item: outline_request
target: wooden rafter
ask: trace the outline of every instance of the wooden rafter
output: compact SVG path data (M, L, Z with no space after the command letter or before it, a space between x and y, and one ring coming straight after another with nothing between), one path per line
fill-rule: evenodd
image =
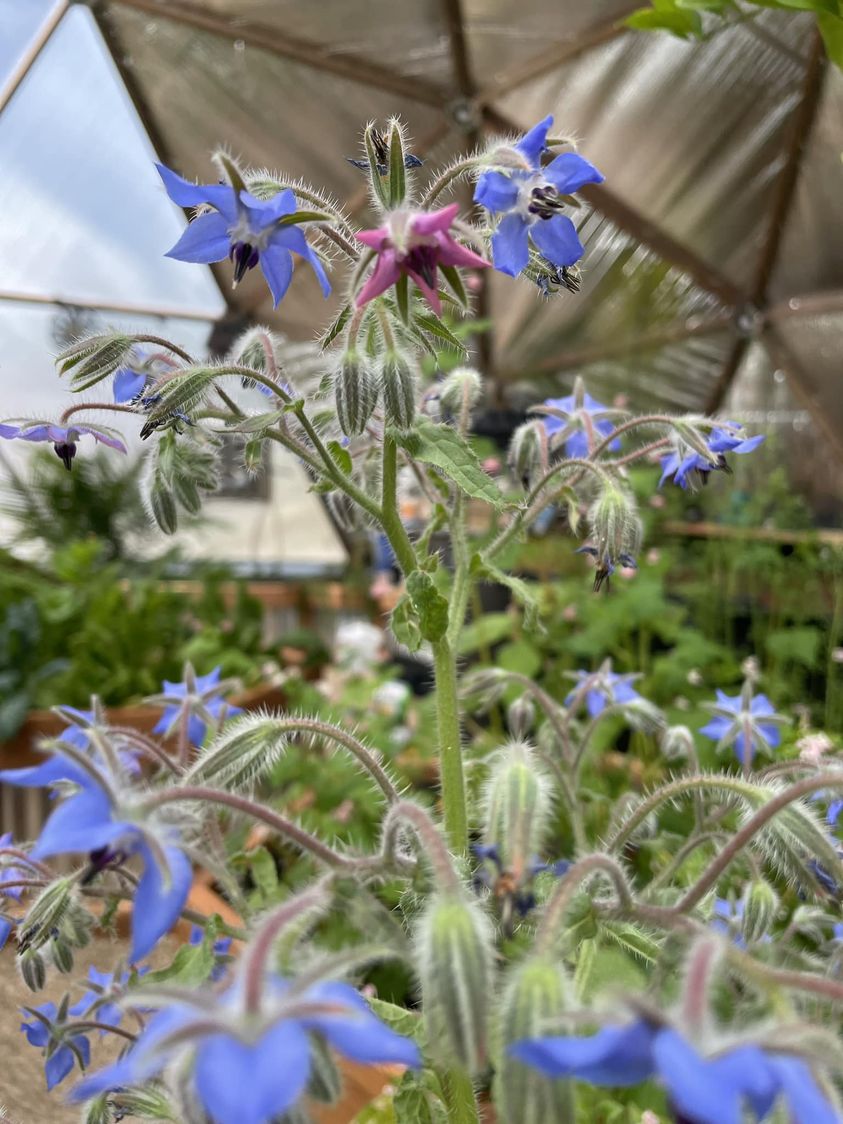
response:
M790 132L784 151L784 164L777 183L764 242L751 291L751 304L763 312L766 304L769 284L778 260L785 227L792 207L802 162L820 105L826 59L821 36L816 31L805 73L802 95L792 119ZM709 413L720 408L728 393L735 378L748 345L746 341L738 340L711 392L706 408ZM820 416L815 415L815 420L820 423ZM779 339L777 331L774 338Z
M275 28L245 19L228 20L194 3L176 0L112 0L112 3L245 44L310 68L407 98L413 101L440 107L447 101L447 92L431 82L419 77L402 75L367 59L343 53L333 53L322 44L283 32Z
M0 113L6 107L30 71L61 21L69 6L69 0L58 0L46 17L33 39L21 55L17 64L0 90Z
M578 58L582 55L623 35L631 30L624 25L625 18L641 6L639 0L623 11L606 20L586 29L574 38L555 43L546 50L529 58L507 70L495 81L480 91L478 98L482 104L490 104L494 99L499 98L557 68Z

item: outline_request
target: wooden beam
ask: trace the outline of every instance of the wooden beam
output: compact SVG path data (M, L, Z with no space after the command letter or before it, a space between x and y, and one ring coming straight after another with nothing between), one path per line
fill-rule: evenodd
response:
M30 71L61 21L69 6L69 0L58 0L42 23L33 39L23 52L0 92L0 114L10 101Z
M827 61L821 37L817 30L814 37L811 55L806 68L802 96L792 119L790 135L784 153L784 165L777 184L765 240L759 263L752 295L754 303L760 306L765 302L769 283L778 260L784 230L791 210L802 161L818 113Z
M740 367L751 341L750 337L745 335L736 339L724 362L723 368L709 394L705 407L705 413L714 414L722 404Z
M767 320L779 321L802 317L827 315L838 313L843 315L843 290L831 290L824 292L801 294L776 303L768 308L765 315Z
M178 0L110 0L114 4L245 44L268 53L325 73L329 73L346 80L402 96L416 102L442 107L448 102L448 92L424 78L400 74L367 59L343 53L333 53L326 45L283 32L276 28L245 19L226 19L196 4Z
M120 314L144 316L155 318L180 319L204 322L211 326L216 319L213 313L196 309L183 309L176 306L160 306L127 302L103 301L88 298L62 294L28 293L12 290L0 289L0 305L4 302L85 309Z
M460 96L465 99L472 99L476 92L476 86L473 78L465 31L465 24L461 0L441 0L450 43L450 51L456 86Z
M629 32L623 21L642 5L640 1L629 5L628 9L587 29L573 39L556 42L544 51L506 70L500 77L481 90L478 97L485 104L499 98L555 69L575 60L587 52Z

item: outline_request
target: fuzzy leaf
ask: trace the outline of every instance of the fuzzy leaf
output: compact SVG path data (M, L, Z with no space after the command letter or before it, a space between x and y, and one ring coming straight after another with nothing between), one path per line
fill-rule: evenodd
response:
M538 616L539 610L538 600L531 586L521 579L509 574L483 559L477 554L473 557L470 570L483 580L500 584L509 589L513 596L524 612L524 627L529 633L541 628Z
M412 432L390 431L396 442L414 459L433 466L441 470L464 492L471 497L484 500L500 511L506 504L505 498L491 477L484 471L469 444L450 426L438 424L421 417Z
M407 591L418 619L421 636L432 643L440 640L446 633L448 625L448 601L438 590L430 575L422 571L414 571L407 578Z
M422 643L422 635L418 615L406 593L397 603L391 614L390 621L390 627L397 641L411 652L418 651Z
M448 347L464 355L467 350L465 344L437 317L431 314L418 314L415 322L426 332L445 343Z
M450 288L462 308L468 309L469 305L469 299L459 271L453 266L445 266L441 265L439 267L444 279Z
M327 443L327 448L336 464L345 475L350 475L352 470L353 464L351 455L345 447L335 440L332 440Z
M197 987L208 979L216 963L216 956L213 946L219 934L219 920L215 915L207 922L202 942L197 945L185 944L179 948L171 964L165 968L150 972L143 977L143 986L165 983L173 983L186 987Z

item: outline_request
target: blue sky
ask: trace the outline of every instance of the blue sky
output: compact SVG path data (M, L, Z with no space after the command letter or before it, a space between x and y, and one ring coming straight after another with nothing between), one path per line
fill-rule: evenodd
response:
M162 257L184 228L184 215L168 201L153 166L154 154L87 7L73 5L0 117L0 208L0 298L5 290L54 296L71 303L92 300L206 313L211 321L224 311L224 304L209 270ZM68 397L53 368L52 309L0 300L0 417L37 412L56 415ZM0 0L0 89L5 83L22 52L54 5L50 0ZM204 346L208 327L198 322L156 320L148 326L200 352ZM142 328L143 320L102 312L100 322Z

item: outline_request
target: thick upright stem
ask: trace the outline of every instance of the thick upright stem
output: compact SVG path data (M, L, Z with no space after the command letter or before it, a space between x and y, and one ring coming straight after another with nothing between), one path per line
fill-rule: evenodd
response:
M382 503L381 518L383 527L393 549L400 567L405 577L418 567L415 552L400 517L397 501L397 448L395 440L386 433L383 440L382 486Z
M446 636L433 644L441 782L446 834L453 851L458 854L464 854L468 847L468 831L465 788L463 770L460 723L455 658Z
M452 1069L440 1073L440 1079L443 1095L447 1109L449 1124L479 1124L480 1118L478 1112L474 1090L470 1076L462 1070Z

